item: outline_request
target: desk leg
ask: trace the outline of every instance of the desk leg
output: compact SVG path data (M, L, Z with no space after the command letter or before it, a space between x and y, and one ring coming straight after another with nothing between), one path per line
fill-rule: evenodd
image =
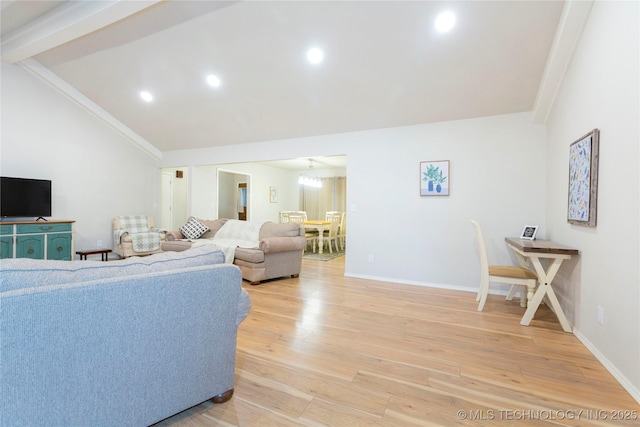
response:
M562 327L565 332L572 332L571 326L565 316L554 292L551 286L551 283L558 271L564 259L558 258L554 259L546 273L538 257L532 257L531 261L538 276L540 283L538 288L529 304L527 309L520 323L524 326L528 326L533 318L537 309L545 295L548 295L552 307Z
M565 316L554 292L551 286L549 286L547 292L547 296L548 296L555 313L562 327L565 332L572 333L572 328Z
M524 299L524 295L521 295L521 307L527 307L530 305L534 295L535 289L535 285L531 286L527 286L526 302ZM514 252L520 266L529 269L531 268L531 264L528 260L528 258L521 255L512 245L508 245ZM507 296L506 300L510 300L514 297L515 291L520 288L516 286L512 286Z
M521 320L520 324L524 326L528 326L533 318L538 308L547 292L550 287L549 287L548 283L543 283L539 285L532 299L528 302L528 306L526 311Z

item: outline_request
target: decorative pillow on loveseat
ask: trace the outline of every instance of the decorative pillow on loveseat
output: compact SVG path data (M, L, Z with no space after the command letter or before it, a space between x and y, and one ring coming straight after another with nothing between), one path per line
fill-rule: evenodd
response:
M179 230L185 238L190 239L197 239L209 230L209 227L201 223L195 218L191 218L185 225L179 228Z

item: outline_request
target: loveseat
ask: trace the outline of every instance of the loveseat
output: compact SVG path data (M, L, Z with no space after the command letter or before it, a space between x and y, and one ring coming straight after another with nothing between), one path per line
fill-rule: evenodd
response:
M239 267L224 263L223 253L210 247L200 247L179 253L173 252L110 262L92 261L55 261L24 259L4 259L0 261L1 345L0 426L147 426L210 399L217 403L228 400L233 392L237 326L249 313L250 300L243 288Z
M241 269L243 279L249 281L251 285L256 285L265 280L290 276L298 277L301 271L302 257L306 245L305 230L300 224L292 223L279 224L267 221L262 223L259 229L259 235L253 247L235 247L233 254L233 263ZM180 230L167 232L162 248L165 251L182 251L194 245L210 243L216 244L216 235L223 226L231 221L242 226L243 221L223 219L207 220L190 217L187 224L192 220L196 220L210 230L195 239L188 239ZM246 222L248 228L252 226L251 222Z

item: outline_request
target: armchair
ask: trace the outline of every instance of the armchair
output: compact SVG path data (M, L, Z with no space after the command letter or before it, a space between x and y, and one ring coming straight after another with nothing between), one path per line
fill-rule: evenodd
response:
M155 227L155 222L153 216L146 216L139 215L135 216L117 216L113 221L114 243L114 252L125 258L132 256L139 256L162 252L161 245L164 241L166 231Z

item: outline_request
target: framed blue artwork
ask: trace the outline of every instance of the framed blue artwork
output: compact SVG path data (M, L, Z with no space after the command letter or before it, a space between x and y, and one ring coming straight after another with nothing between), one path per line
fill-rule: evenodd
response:
M420 196L448 196L450 188L450 165L449 160L442 160L440 161L426 161L420 162Z
M599 130L596 129L583 136L570 145L569 170L568 213L568 223L593 227L596 227L597 207L598 166L599 150Z

